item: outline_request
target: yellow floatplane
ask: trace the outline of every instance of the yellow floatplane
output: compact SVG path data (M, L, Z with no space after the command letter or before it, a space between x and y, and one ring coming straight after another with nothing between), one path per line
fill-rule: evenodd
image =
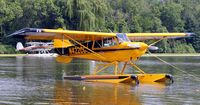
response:
M129 83L150 82L165 82L169 80L172 80L172 76L169 74L150 74L146 73L134 63L136 61L149 50L157 50L158 48L152 45L154 44L162 40L162 39L173 38L187 37L193 35L193 33L111 33L97 32L75 31L70 30L52 29L44 29L30 28L26 28L15 32L9 36L21 38L25 38L27 40L53 40L55 52L59 55L56 59L58 62L69 63L74 58L80 58L90 60L105 62L104 64L100 64L95 67L93 75L77 76L65 76L64 79L77 80L91 81L98 82L121 83ZM137 69L141 73L137 74L125 74L126 67L128 64L132 66ZM114 66L113 75L98 75L98 73L106 69L111 66ZM142 41L151 39L156 40L153 44L148 45ZM118 65L120 62L124 62L124 65L122 69L119 69Z

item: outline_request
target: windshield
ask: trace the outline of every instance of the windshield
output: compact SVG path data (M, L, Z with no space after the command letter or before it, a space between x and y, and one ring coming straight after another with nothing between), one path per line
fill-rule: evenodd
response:
M130 42L129 38L127 37L125 33L117 33L116 35L119 41L119 43L124 42Z

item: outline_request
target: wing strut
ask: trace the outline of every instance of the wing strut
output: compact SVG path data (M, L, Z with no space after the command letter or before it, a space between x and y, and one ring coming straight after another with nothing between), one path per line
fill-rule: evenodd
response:
M165 38L162 38L150 44L149 46L151 46L167 38L168 37L163 37Z
M65 36L71 40L78 44L84 48L88 50L95 55L95 56L100 58L101 59L105 60L106 58L99 54L93 51L87 47L86 47L80 43L69 36L65 34L63 35Z

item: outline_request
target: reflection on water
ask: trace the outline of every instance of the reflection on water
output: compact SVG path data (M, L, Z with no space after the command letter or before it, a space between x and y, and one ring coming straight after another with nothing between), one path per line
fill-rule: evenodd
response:
M67 81L60 81L56 83L55 94L55 103L56 103L59 105L67 104L65 105L74 104L79 104L98 105L139 105L141 104L140 101L137 96L130 91L132 87L133 86L122 84L114 84L96 83L85 82L73 81L69 81L65 80Z
M92 73L93 69L97 62L92 61L80 60L73 60L73 62L69 64L65 64L57 63L53 57L45 57L47 58L39 57L0 57L0 104L10 105L11 104L19 105L24 104L24 105L31 104L75 105L138 105L143 104L147 105L151 104L156 105L181 104L200 104L199 98L200 96L200 82L195 80L182 72L176 70L159 61L154 58L150 57L145 57L136 63L147 72L152 73L169 73L175 76L175 83L171 85L159 84L139 84L138 86L126 84L93 83L89 82L76 81L62 80L63 75L85 75ZM199 77L200 73L199 69L200 67L200 57L161 57L165 60L180 68L185 71L195 75ZM135 73L134 68L128 67L127 73ZM111 73L113 72L108 70L103 73Z

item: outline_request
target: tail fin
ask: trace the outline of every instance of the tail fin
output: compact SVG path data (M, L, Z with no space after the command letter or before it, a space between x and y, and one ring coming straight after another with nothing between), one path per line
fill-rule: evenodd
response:
M23 44L20 42L18 42L16 46L16 50L18 51L24 48Z
M63 39L65 40L59 39L54 39L54 48L65 48L70 46L74 46L73 45L69 40Z
M66 48L70 46L74 46L73 45L69 40L63 39L65 40L59 39L54 39L54 44L55 52L60 55L64 55L68 53L66 52L68 52Z

